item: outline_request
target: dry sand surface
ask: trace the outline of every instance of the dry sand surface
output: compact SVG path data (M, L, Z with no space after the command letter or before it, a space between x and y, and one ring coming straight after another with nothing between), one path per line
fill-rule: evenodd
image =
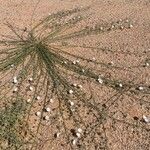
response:
M76 106L80 105L76 114L82 118L75 126L73 118L68 119L67 112L64 111L64 123L61 117L59 121L54 119L50 122L43 121L39 129L39 133L34 137L38 142L37 146L32 148L39 150L70 150L74 149L79 150L106 150L150 150L150 124L145 123L143 119L143 115L150 117L150 66L143 67L148 59L150 64L150 0L38 0L0 0L0 34L9 34L11 33L4 24L7 21L20 28L24 28L31 29L34 25L38 23L40 19L46 16L50 13L56 12L62 10L72 9L78 7L83 7L90 6L90 8L86 14L87 18L86 21L79 24L78 28L82 27L87 24L92 25L100 22L101 23L111 22L125 19L130 20L133 27L129 29L118 30L98 35L79 39L74 39L72 43L76 44L85 43L91 46L97 44L101 47L118 51L113 53L107 53L83 50L82 48L74 49L70 48L66 50L70 53L88 58L94 58L97 60L106 64L113 62L112 66L120 66L127 69L111 69L111 64L110 69L92 64L86 64L83 61L83 64L97 69L109 78L116 79L119 81L129 81L134 83L135 87L146 85L147 87L147 93L136 91L132 96L132 92L123 93L119 95L115 90L106 86L97 86L97 84L86 80L79 80L74 76L71 75L68 79L68 81L75 81L81 83L84 91L90 96L91 89L94 98L90 101L94 106L95 102L100 107L105 104L109 107L105 113L109 116L101 125L96 125L96 117L94 119L90 112L86 114L88 110L79 102L75 102ZM39 119L34 113L42 109L43 102L39 99L34 105L30 113L29 122L29 127L33 133L37 131ZM77 138L71 135L78 127L82 128L83 132L88 128L86 138L78 141L77 145L73 145L71 141ZM55 102L47 105L46 107L49 107L54 111L49 115L57 117L59 103L56 99ZM33 93L27 91L24 96L27 100ZM41 99L45 99L42 92L39 93ZM5 82L10 76L6 77L0 82ZM30 136L27 134L25 138L28 140ZM23 87L28 86L26 82ZM7 95L11 96L14 94L10 93ZM95 111L95 116L97 115L98 111ZM60 133L59 137L55 136ZM21 93L25 93L23 89ZM81 137L85 134L81 133Z

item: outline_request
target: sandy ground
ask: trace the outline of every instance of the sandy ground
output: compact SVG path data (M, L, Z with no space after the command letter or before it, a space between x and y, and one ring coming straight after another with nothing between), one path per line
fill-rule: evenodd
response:
M0 34L8 34L10 33L4 25L7 20L11 23L23 28L25 27L30 28L39 21L42 17L46 16L50 13L65 9L71 9L76 7L80 7L91 6L90 10L87 14L88 16L87 23L91 25L100 22L107 22L116 21L120 19L127 19L132 20L133 28L129 30L115 31L108 33L103 34L89 39L83 38L83 42L94 43L99 43L99 45L103 47L125 52L125 51L129 51L138 55L126 55L119 53L112 55L108 54L100 55L102 54L97 55L96 53L87 53L83 51L82 54L83 55L88 58L92 55L98 60L108 63L112 61L116 64L120 64L123 66L138 66L143 64L147 58L150 58L150 0L39 0L0 0ZM107 131L106 132L108 139L107 148L111 150L149 150L150 146L150 134L149 130L145 132L141 129L135 129L136 131L131 127L131 128L119 122L115 123L110 119L107 122L105 127ZM135 116L142 120L142 114L150 115L150 108L149 97L143 97L143 95L136 95L135 97L131 97L125 94L122 99L118 101L116 105L113 105L109 113L109 114L114 116L118 119L122 118L125 113L127 121L131 123L133 122ZM120 71L113 70L107 71L107 75L114 78L126 80L130 81L134 79L137 84L143 84L150 85L150 72L149 68L140 68L136 67L130 69L127 71L124 70ZM68 143L64 143L64 138L60 136L56 142L46 143L46 146L37 148L37 149L41 150L72 150L67 144ZM95 87L95 100L101 103L105 103L105 99L106 100L113 95L113 91L104 87L99 88L94 85L92 86ZM47 138L49 134L51 137L58 130L56 126L52 126L51 128L43 127L41 134ZM103 148L97 148L93 146L92 141L85 141L88 143L86 147L87 150L100 150ZM34 124L36 125L37 118L35 116L31 118L31 120L34 129ZM35 104L35 108L31 115L34 115L34 111L38 111L40 108L39 104ZM71 127L71 121L65 124L68 124L68 129L72 128ZM140 103L141 98L148 102L144 103ZM80 49L73 54L81 54L81 53ZM57 102L51 107L55 107L58 105ZM89 117L85 122L90 122ZM104 68L99 68L103 71L105 71ZM88 87L86 82L84 87ZM116 126L116 131L112 126ZM73 42L79 42L77 39ZM150 127L146 125L147 130ZM74 149L80 149L78 146ZM69 50L71 53L72 51L70 48ZM82 111L81 114L85 114ZM100 127L98 130L101 131ZM42 140L41 143L42 146Z

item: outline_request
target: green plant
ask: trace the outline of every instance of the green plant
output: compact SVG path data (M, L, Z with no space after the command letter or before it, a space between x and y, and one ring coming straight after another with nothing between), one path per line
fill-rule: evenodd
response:
M76 41L86 37L90 37L93 35L99 35L117 30L130 29L132 25L130 20L120 20L115 22L98 24L94 26L87 26L83 28L80 27L80 23L84 22L86 16L82 17L82 13L88 10L88 8L75 8L77 9L62 11L49 15L42 20L30 30L19 30L7 22L6 24L14 34L10 36L4 36L5 39L1 40L0 43L5 48L0 50L1 57L0 60L0 72L2 75L1 80L7 77L7 80L0 86L1 90L1 99L8 96L8 92L12 91L14 87L11 83L14 76L17 76L17 89L15 93L25 97L29 90L28 86L24 86L28 84L29 77L33 79L33 83L30 84L34 87L31 103L29 104L26 123L30 124L30 119L34 113L34 109L36 103L40 103L38 107L42 112L40 119L36 125L36 129L33 133L33 141L31 140L32 145L31 149L42 149L46 143L53 144L58 134L52 132L56 131L62 132L64 143L66 143L68 149L74 149L74 144L80 149L109 149L108 143L108 139L105 125L110 119L115 124L123 122L122 123L129 127L144 129L142 130L147 131L147 127L144 127L140 122L137 124L127 122L125 119L117 119L114 117L115 112L112 112L112 107L117 107L118 101L122 101L124 95L131 97L135 96L139 94L145 95L149 95L149 89L148 85L143 84L141 89L140 85L133 81L126 81L119 79L117 79L107 75L108 72L129 70L129 67L121 66L117 66L112 63L101 62L91 58L87 58L80 55L76 55L75 53L77 49L94 52L97 54L105 54L124 53L97 46L97 45L93 46ZM94 90L93 88L98 86L103 87L112 93L111 97L107 98L107 100L100 101L94 97ZM45 108L51 103L51 99L55 99L57 103L50 118L50 123L43 120ZM51 130L51 134L54 134L54 139L52 136L42 139L44 135L40 135L49 127ZM75 128L83 127L84 132L81 138L77 141L78 135L76 135ZM89 87L85 87L85 91L81 89L80 83L87 83ZM37 102L36 98L38 95L42 95L42 101ZM129 53L129 52L123 54L139 55L138 54ZM72 128L67 127L69 121L72 127ZM74 53L69 52L70 48ZM88 144L91 140L93 144ZM90 67L94 65L98 67Z
M10 150L18 149L22 149L22 148L24 141L22 136L20 135L19 130L21 127L22 121L23 123L22 117L24 114L25 109L25 105L23 101L21 99L17 99L19 100L15 100L12 104L11 102L10 106L5 106L0 112L0 133L1 145L1 149L12 149Z

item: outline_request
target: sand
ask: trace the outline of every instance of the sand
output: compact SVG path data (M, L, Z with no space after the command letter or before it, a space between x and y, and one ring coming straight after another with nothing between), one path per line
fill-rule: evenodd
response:
M118 51L117 53L111 54L98 53L91 51L87 52L80 49L74 51L68 48L68 52L78 55L84 56L86 58L90 58L94 57L102 62L109 63L112 61L116 65L120 65L129 69L125 70L119 70L111 69L106 71L104 67L99 67L99 70L109 77L125 81L133 81L138 85L144 84L150 86L150 68L140 67L144 64L146 59L150 59L150 1L148 0L38 0L0 0L0 34L11 34L4 24L8 21L8 22L20 28L25 28L29 29L37 23L38 23L40 19L46 16L50 13L56 12L60 10L72 9L76 7L82 7L91 6L90 10L86 14L88 17L85 23L88 24L93 25L100 22L101 23L109 22L127 19L132 21L133 28L110 32L88 38L83 38L82 41L75 39L73 43L87 43L91 44L96 43L102 47ZM79 146L72 146L68 143L64 134L64 128L60 129L56 127L62 124L61 120L54 120L54 123L46 123L44 121L39 133L36 138L40 138L38 145L35 149L40 150L70 150L74 149L99 150L103 149L116 150L148 150L150 147L150 126L142 122L142 115L150 116L150 94L145 95L140 93L133 96L131 93L121 95L115 102L115 104L111 101L107 103L110 107L106 114L115 118L116 122L110 117L106 119L104 126L99 126L88 135L84 142L85 147ZM108 99L115 94L115 91L109 88L101 86L99 87L92 82L91 85L94 95L95 101L100 104L105 104ZM42 109L40 102L37 102L32 110L30 120L32 131L36 130L36 126L39 120L39 119L34 113ZM86 110L81 106L78 110L83 119L86 124L95 125L94 118L89 115L86 119ZM68 135L72 135L69 131L74 127L71 119L66 118L65 123L67 127ZM51 114L57 114L58 101L57 99L54 103L47 106L51 107L55 111ZM86 81L82 83L85 91L90 91L89 83ZM56 138L56 133L60 133L60 137ZM102 135L96 134L103 131ZM29 91L27 97L31 97ZM97 143L102 143L102 146L98 145ZM107 138L107 141L103 140ZM136 117L138 118L136 122ZM140 126L139 128L135 126ZM75 80L73 76L73 80Z

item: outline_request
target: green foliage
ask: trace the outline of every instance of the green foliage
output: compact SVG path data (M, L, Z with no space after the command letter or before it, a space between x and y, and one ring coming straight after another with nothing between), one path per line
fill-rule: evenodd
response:
M17 149L20 150L23 144L23 138L20 134L19 136L18 128L20 128L21 120L25 110L25 105L23 101L21 100L17 100L9 106L7 106L3 109L0 112L0 133L1 149L9 149L13 150Z

